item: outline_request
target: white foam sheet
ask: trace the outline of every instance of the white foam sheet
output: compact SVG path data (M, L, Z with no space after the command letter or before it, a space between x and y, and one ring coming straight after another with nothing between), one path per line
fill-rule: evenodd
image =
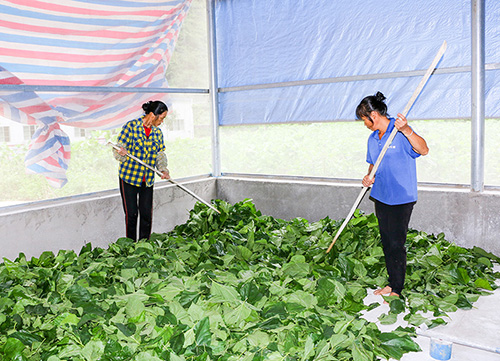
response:
M419 329L419 332L440 339L453 341L451 361L500 361L500 354L460 344L476 345L483 348L492 348L500 350L500 314L499 310L500 300L500 289L496 289L490 296L482 296L473 304L473 308L469 310L459 310L448 314L450 318L447 324L430 330ZM389 312L389 305L383 303L383 297L373 295L373 290L368 290L368 294L364 301L368 305L375 302L380 302L380 306L366 313L362 316L369 321L375 322L381 331L390 332L399 326L407 327L408 323L403 320L404 314L400 314L396 323L389 325L383 325L378 320L379 315ZM430 337L424 336L418 336L415 340L423 351L404 354L401 361L436 361L430 355ZM500 266L496 265L495 270L500 272Z

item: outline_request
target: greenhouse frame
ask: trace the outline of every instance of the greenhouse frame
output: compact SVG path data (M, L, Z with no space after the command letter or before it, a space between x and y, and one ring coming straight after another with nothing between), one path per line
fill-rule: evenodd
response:
M24 158L24 164L16 166L52 186L46 199L26 200L0 205L1 256L7 264L18 257L34 258L64 250L82 251L90 247L106 249L124 237L123 206L119 188L77 192L69 196L57 196L57 190L71 185L70 140L58 125L74 127L78 131L108 131L112 140L121 126L135 114L141 102L157 97L172 106L166 121L191 120L190 143L179 137L172 168L189 162L199 163L195 168L177 172L183 175L172 182L155 178L153 234L164 234L184 225L203 202L237 204L250 200L257 210L280 221L317 222L349 219L356 208L356 218L374 213L373 201L366 194L355 207L366 171L366 140L369 134L361 122L356 122L355 108L363 97L383 91L392 117L407 108L409 123L431 139L440 158L431 158L433 150L418 170L431 166L418 185L418 197L409 228L481 253L484 266L500 256L500 154L495 143L500 113L500 2L491 0L346 1L217 0L133 1L72 0L70 6L59 0L42 12L19 0L0 0L0 8L12 21L0 21L0 47L16 43L20 47L0 55L0 117L34 129L22 146L5 145L6 150ZM15 22L27 23L32 16L44 26L57 19L59 10L75 17L74 35L93 24L92 16L78 13L76 3L95 4L110 20L97 19L120 27L143 27L150 30L147 18L156 16L154 6L169 8L153 22L163 32L154 49L145 51L137 62L121 59L118 67L127 67L119 81L109 85L87 85L104 70L75 66L77 82L66 80L68 65L54 78L42 73L42 67L55 69L67 58L65 53L56 59L32 58L38 40L17 32ZM490 289L492 297L480 297L478 310L464 311L464 320L432 330L417 330L423 351L402 356L404 361L434 359L432 348L438 340L445 346L455 345L455 360L498 360L498 317L492 314L500 296L499 289ZM192 79L194 86L170 86L166 79L169 64L186 62L190 57L175 59L176 44L194 3L204 13L205 32L198 36L206 50L205 79ZM119 23L121 8L140 9L135 21ZM42 116L23 110L22 105L34 100L43 104ZM461 125L456 134L466 132L467 139L457 149L452 141L455 123ZM120 57L113 52L131 39L119 39L111 46L110 65ZM473 312L478 322L465 332L467 312ZM47 138L61 147L47 157ZM86 182L110 176L104 165L101 174L93 174ZM439 121L448 122L442 134L432 128ZM314 155L301 145L317 143ZM482 321L488 335L475 334ZM177 130L172 121L164 138ZM102 151L106 158L113 159L110 147ZM366 310L366 318L385 319ZM192 110L198 106L207 110L202 116ZM163 61L155 58L156 48L161 49ZM352 350L355 360L369 360ZM447 164L449 168L442 178L437 175ZM85 141L96 147L98 138ZM101 49L88 47L89 55ZM350 132L352 137L343 142L342 137ZM194 133L203 133L203 143ZM319 139L305 139L311 133ZM269 144L278 138L283 144ZM72 45L61 40L60 47ZM313 351L302 359L312 359ZM437 65L428 69L434 59Z

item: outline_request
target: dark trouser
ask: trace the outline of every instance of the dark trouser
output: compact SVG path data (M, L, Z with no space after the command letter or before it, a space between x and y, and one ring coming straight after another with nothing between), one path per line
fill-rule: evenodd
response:
M385 258L386 266L389 277L389 285L394 293L401 294L404 284L406 269L406 251L405 244L408 230L408 226L413 208L416 202L391 206L375 200L375 212L379 223L379 227Z
M153 186L149 187L146 186L144 181L140 187L138 187L127 183L120 179L120 191L122 198L123 209L125 213L126 231L126 237L137 241L137 223L138 215L140 215L139 234L139 239L149 239L151 232L152 224Z

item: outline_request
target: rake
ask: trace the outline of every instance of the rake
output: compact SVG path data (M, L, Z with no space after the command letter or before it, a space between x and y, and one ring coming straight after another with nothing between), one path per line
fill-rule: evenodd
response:
M417 87L402 113L405 117L408 113L430 77L444 53L447 47L446 41L444 41L429 67ZM344 229L356 210L369 187L363 187L348 215L339 229L327 250L326 253L329 253L335 243L343 230ZM392 142L398 131L397 127L394 127L375 163L369 175L372 180L389 146Z
M206 205L213 210L220 214L220 211L218 210L212 205L201 198L193 192L177 182L171 179L168 179L168 181L180 188L184 191L186 192L199 201ZM158 170L150 166L138 158L128 153L127 152L127 156L132 159L159 175L161 178L162 174L159 170ZM110 142L106 143L110 145L117 150L120 150L120 147L114 143Z

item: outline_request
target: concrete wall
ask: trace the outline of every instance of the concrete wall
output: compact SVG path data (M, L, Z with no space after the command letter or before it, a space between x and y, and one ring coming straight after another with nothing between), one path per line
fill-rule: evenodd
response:
M56 253L61 249L71 249L78 251L89 241L93 246L105 247L125 234L124 216L118 189L88 195L0 208L0 256L13 260L22 252L29 258L48 250ZM337 181L316 178L223 176L219 178L192 179L181 183L207 201L218 198L234 203L250 197L262 213L285 219L301 217L314 221L327 217L339 220L345 218L361 190L359 182ZM446 239L465 247L479 246L500 256L500 191L486 191L482 193L471 193L468 188L437 186L420 186L419 191L419 200L414 210L410 227L429 233L445 233ZM158 182L155 187L153 232L161 233L170 231L174 226L185 222L196 200L177 187L166 182ZM372 203L366 195L359 207L366 213L373 213Z
M251 197L261 213L284 219L302 217L314 222L327 216L339 220L345 218L361 191L360 182L313 179L284 177L222 177L217 180L217 191L218 197L232 203ZM467 187L434 186L419 186L419 199L413 211L410 227L431 234L444 233L447 240L466 247L478 246L490 252L500 255L500 191L486 191L482 193L471 193ZM367 193L359 208L368 214L375 211Z
M110 243L125 235L125 218L118 189L92 194L7 207L0 209L0 262L4 257L13 261L22 251L29 259L33 256L38 257L43 251L52 251L56 254L59 249L70 249L78 251L89 241L93 247L106 247ZM171 230L175 225L184 223L188 219L189 213L196 201L193 197L171 183L165 182L156 182L154 195L153 232L162 233ZM185 186L207 201L216 198L216 190L214 177L183 182Z

